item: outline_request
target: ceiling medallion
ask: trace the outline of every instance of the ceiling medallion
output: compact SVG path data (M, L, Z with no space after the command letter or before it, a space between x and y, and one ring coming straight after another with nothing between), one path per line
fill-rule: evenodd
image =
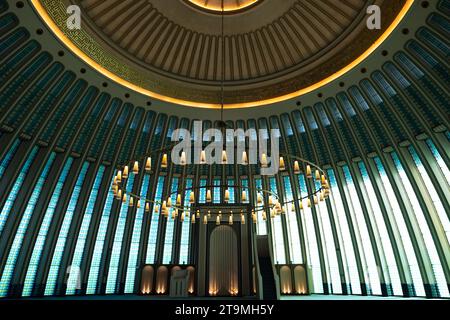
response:
M216 13L220 14L223 11L227 13L232 13L239 12L245 9L249 9L255 5L262 2L262 0L224 0L222 9L222 0L185 0L196 7Z

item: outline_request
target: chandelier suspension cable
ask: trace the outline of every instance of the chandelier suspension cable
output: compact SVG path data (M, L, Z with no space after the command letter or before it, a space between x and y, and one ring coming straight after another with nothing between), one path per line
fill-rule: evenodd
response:
M225 77L225 43L224 22L224 18L225 14L224 10L224 0L222 0L221 7L222 10L221 15L221 37L222 45L221 62L221 112L220 119L222 123L223 121L225 97L224 89Z

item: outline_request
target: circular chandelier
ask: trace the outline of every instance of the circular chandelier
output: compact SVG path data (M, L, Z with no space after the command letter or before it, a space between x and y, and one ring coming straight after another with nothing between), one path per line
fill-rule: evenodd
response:
M304 206L311 207L328 198L330 189L326 173L318 165L292 154L279 154L279 170L274 174L277 175L285 171L289 171L296 175L304 174L307 179L314 179L321 186L303 195L295 196L293 200L284 201L282 196L270 190L262 188L253 188L257 197L252 205L248 203L249 197L247 193L250 188L242 185L232 185L224 184L201 186L195 186L167 194L161 201L144 198L126 189L129 175L148 174L152 173L152 162L155 158L159 161L161 169L167 169L169 164L169 154L174 146L170 147L155 151L139 160L133 161L119 168L117 174L113 179L112 190L116 200L127 204L131 207L136 206L140 208L145 205L145 212L150 212L150 205L153 205L155 214L160 214L166 218L179 219L183 221L187 218L193 223L203 215L203 223L207 224L212 217L211 210L201 213L199 209L191 213L193 205L197 203L197 198L200 193L205 194L205 203L209 204L213 202L211 191L217 188L224 189L223 203L230 203L230 188L235 188L240 191L242 204L251 208L251 212L240 211L241 223L245 223L247 215L251 215L252 222L256 223L258 219L257 213L261 212L262 219L267 221L267 213L272 218L288 212L295 212L296 202L302 212ZM221 11L221 31L222 37L221 64L222 76L220 89L221 93L221 100L220 121L218 121L218 127L224 130L228 127L223 118L224 110L225 61L224 30L224 19L226 8L224 0L219 0ZM208 165L206 159L206 152L202 149L198 155L199 163L195 164L188 163L185 152L181 153L180 161L176 165L195 167ZM268 168L268 156L263 152L260 156L260 168ZM248 160L247 151L243 150L241 156L241 160L238 165L246 166L250 164ZM223 150L220 164L225 165L229 163L227 153ZM217 211L216 216L216 225L221 223L222 211ZM230 210L229 215L229 224L233 224L233 218L234 212ZM183 197L189 194L188 205Z
M293 200L283 200L283 197L276 192L262 188L252 188L241 184L219 184L187 187L177 191L168 193L160 201L143 197L127 189L127 181L131 175L148 174L153 174L152 164L156 156L159 161L161 169L167 169L169 165L169 157L168 152L172 147L156 151L140 160L133 161L118 170L112 184L112 191L116 200L138 208L145 207L145 212L150 212L153 204L155 214L160 214L166 218L179 219L183 222L187 217L193 224L203 216L203 223L207 224L212 217L210 208L203 212L193 209L192 205L197 203L199 194L205 194L203 202L207 204L213 204L212 191L217 188L224 190L222 203L213 203L219 206L230 203L230 190L239 190L242 203L233 203L233 205L241 204L252 208L249 212L242 210L237 213L241 215L241 222L245 223L247 215L255 224L258 219L257 213L261 212L262 219L267 221L267 213L271 218L288 213L295 213L296 202L301 212L305 207L311 207L317 205L329 197L330 189L328 180L325 171L316 164L291 154L280 154L278 175L284 172L290 172L296 176L302 174L308 179L319 183L320 187L313 191L293 196ZM186 164L184 151L181 157L182 166L188 166L192 167L192 173L185 173L192 176L198 166L208 166L203 151L201 151L199 164ZM243 150L241 165L248 167L247 152ZM267 167L267 156L263 153L260 160L261 168ZM253 204L249 202L250 196L247 192L253 189L255 198ZM216 224L220 224L221 216L224 212L220 211L216 215ZM227 165L228 162L224 151L221 165ZM230 210L229 224L232 224L234 211ZM189 197L188 205L185 198Z

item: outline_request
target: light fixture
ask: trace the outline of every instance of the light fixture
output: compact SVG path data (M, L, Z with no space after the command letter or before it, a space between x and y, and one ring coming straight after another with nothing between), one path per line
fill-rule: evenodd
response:
M133 167L133 172L136 176L139 172L139 162L137 161L135 161Z

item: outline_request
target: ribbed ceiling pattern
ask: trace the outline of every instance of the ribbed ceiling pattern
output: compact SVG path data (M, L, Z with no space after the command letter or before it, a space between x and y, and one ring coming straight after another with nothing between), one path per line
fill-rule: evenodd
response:
M139 63L153 70L157 69L174 76L198 80L217 81L221 79L221 57L220 17L217 17L217 27L212 27L210 33L192 30L169 19L153 5L153 0L82 0L81 5L94 24L100 29L104 37L111 40ZM256 29L250 32L227 34L225 41L226 79L230 81L238 81L273 76L278 73L298 68L311 61L349 29L358 17L367 2L363 0L343 0L337 5L335 1L329 0L306 1L298 0L282 15L267 25Z

